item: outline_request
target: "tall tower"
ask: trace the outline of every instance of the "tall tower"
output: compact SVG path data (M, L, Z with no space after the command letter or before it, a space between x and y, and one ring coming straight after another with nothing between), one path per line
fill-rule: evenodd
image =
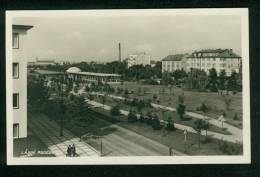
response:
M120 63L121 61L121 44L119 42L119 54L118 57Z

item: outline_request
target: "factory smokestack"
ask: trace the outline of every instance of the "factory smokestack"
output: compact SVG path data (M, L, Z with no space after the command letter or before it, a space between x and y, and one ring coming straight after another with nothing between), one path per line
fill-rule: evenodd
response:
M118 57L120 63L121 61L121 44L119 42L119 54Z

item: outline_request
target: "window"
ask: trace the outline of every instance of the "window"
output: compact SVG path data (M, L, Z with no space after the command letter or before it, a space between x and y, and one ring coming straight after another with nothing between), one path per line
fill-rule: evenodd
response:
M16 123L14 124L13 125L13 137L15 138L19 138L19 125L20 124Z
M19 34L17 33L13 33L13 37L12 44L13 49L18 49L19 47Z
M13 77L14 78L19 78L19 63L13 63L13 67L12 69L13 75L12 73Z
M18 109L19 107L19 94L17 93L13 93L13 108Z

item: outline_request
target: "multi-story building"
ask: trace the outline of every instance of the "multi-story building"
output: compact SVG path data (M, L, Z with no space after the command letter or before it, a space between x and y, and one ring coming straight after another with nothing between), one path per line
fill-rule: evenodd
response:
M215 68L218 74L222 71L220 70L225 70L227 76L230 76L233 71L235 72L239 72L239 70L241 63L241 57L232 51L232 49L214 49L216 50L209 49L205 49L207 50L202 50L193 52L190 56L187 57L186 66L186 71L190 71L191 68L203 70L208 74L210 69Z
M146 66L144 65L148 65L152 64L150 62L151 58L150 60L151 56L143 52L141 53L130 54L128 59L126 60L128 68L135 65L141 65Z
M177 54L175 55L169 55L166 57L162 59L162 72L172 72L176 70L178 70L185 69L185 65L186 57L188 55L182 54Z
M12 48L13 61L12 65L13 87L13 137L16 138L23 138L27 137L27 64L26 59L27 61L26 52L26 39L27 31L33 27L34 26L20 25L12 25Z

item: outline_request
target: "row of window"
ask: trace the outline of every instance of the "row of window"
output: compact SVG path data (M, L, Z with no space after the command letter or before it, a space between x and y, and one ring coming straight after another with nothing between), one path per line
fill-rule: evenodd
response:
M13 33L12 36L12 48L15 49L19 49L19 34L17 33ZM19 63L13 63L12 71L12 75L14 79L20 78L19 77ZM19 107L19 93L13 93L13 107L14 109L18 109ZM13 125L13 137L15 138L19 138L19 125L20 124L16 123L14 124Z
M12 70L12 75L14 79L20 78L19 77L19 63L13 63ZM13 108L14 108L18 109L19 107L19 94L17 93L13 93Z

